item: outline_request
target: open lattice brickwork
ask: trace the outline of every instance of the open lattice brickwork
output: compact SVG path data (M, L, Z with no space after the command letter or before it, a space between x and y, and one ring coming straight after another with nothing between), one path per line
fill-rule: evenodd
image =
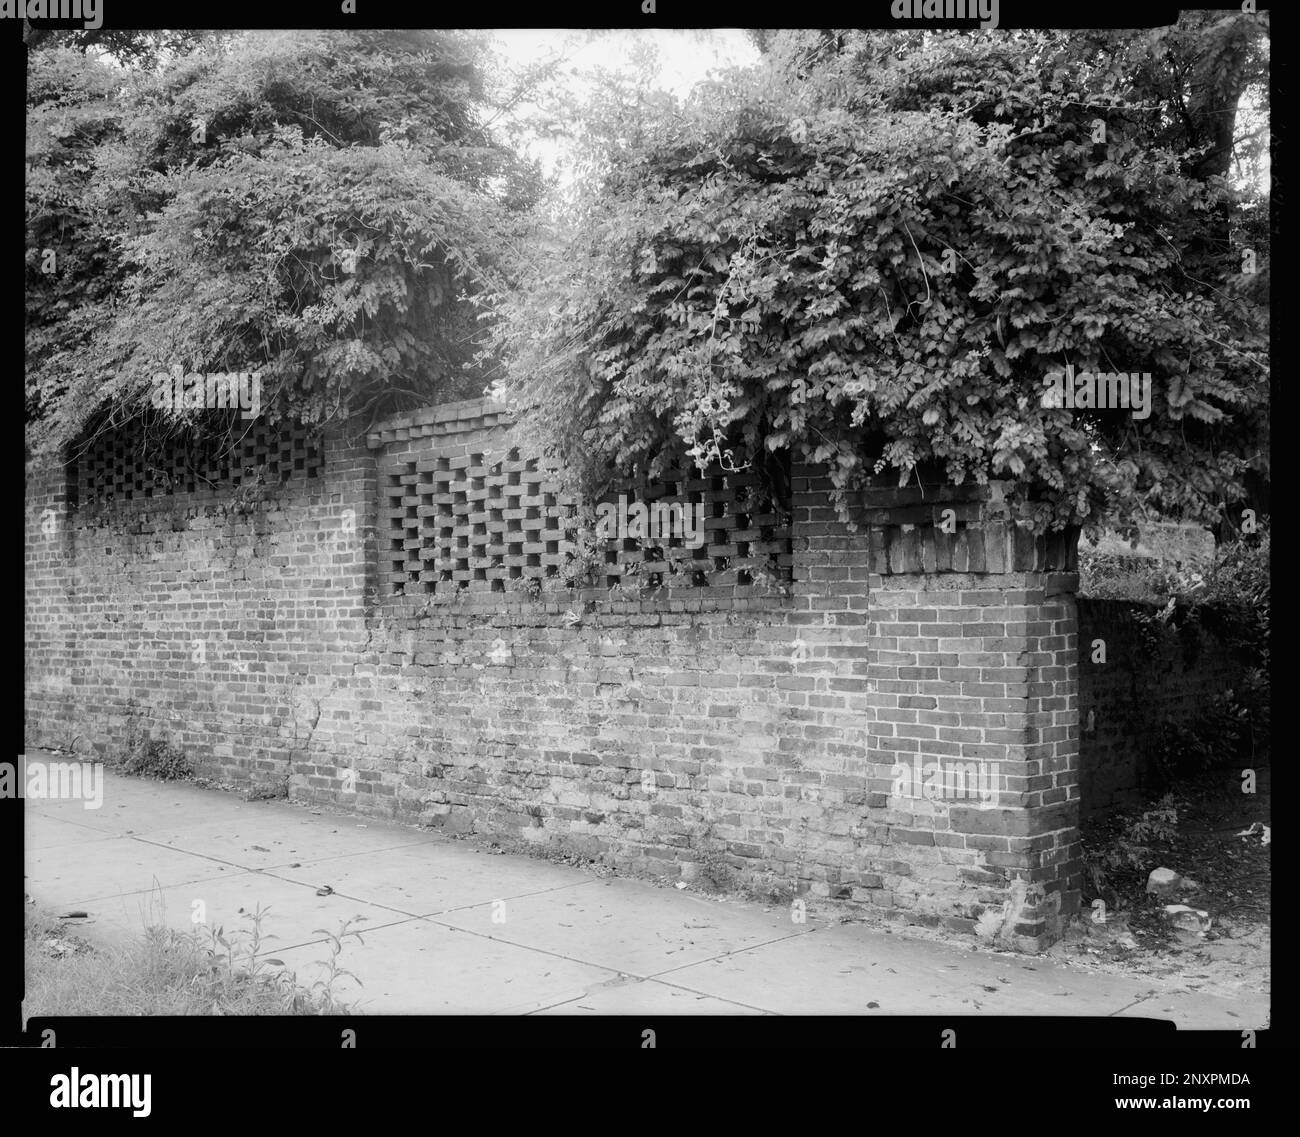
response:
M703 505L703 543L692 549L683 534L600 539L576 500L562 492L554 470L511 449L501 461L482 453L456 456L402 453L383 457L380 468L381 560L388 593L396 595L450 591L500 591L557 578L569 585L711 587L789 581L793 569L789 517L762 505L757 474L700 472L685 464L639 490L627 485L603 500L617 503L619 491L627 496L629 508L636 502L691 508Z
M78 504L102 504L171 495L209 491L223 492L252 482L267 485L284 484L295 476L318 477L322 467L322 450L318 439L304 427L270 426L259 422L233 440L209 440L169 439L151 443L139 429L113 430L101 435L76 457L70 479Z

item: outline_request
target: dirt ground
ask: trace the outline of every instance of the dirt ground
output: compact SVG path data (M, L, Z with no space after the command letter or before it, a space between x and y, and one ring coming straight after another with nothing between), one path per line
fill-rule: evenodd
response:
M1089 873L1081 914L1070 921L1061 940L1044 954L1055 963L1083 971L1149 978L1162 989L1181 989L1229 998L1242 991L1270 993L1270 845L1264 841L1271 818L1267 768L1261 770L1257 794L1244 794L1236 771L1210 771L1186 782L1172 796L1177 819L1168 838L1147 839L1140 864L1110 871L1100 886ZM892 926L896 934L989 951L989 945L942 929ZM1126 823L1142 813L1140 809L1131 815L1106 817L1085 828L1085 839L1098 849L1125 830ZM1151 869L1167 867L1196 885L1160 898L1145 893ZM1177 902L1207 913L1211 924L1201 932L1173 928L1163 909ZM1095 900L1104 900L1105 920L1096 919ZM1156 807L1156 798L1143 808Z
M1064 938L1048 954L1056 959L1099 970L1175 980L1187 988L1225 996L1243 988L1266 993L1270 990L1271 885L1270 806L1268 768L1260 769L1255 793L1243 793L1239 770L1210 770L1180 787L1171 795L1178 819L1169 838L1150 839L1141 866L1114 871L1100 884L1093 878L1085 885L1085 904L1101 898L1106 904L1106 922L1095 921L1090 910L1073 922ZM1210 923L1204 931L1184 931L1172 927L1163 909L1170 903L1181 903L1208 914ZM1156 867L1169 868L1190 881L1177 895L1158 897L1146 894L1147 875ZM1086 829L1095 846L1123 828L1124 818L1111 818Z

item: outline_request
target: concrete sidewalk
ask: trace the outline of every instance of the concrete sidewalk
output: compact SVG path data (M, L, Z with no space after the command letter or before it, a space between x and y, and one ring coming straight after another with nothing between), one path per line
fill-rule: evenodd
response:
M724 900L520 856L505 855L416 829L278 802L249 802L215 790L108 775L102 809L85 809L80 801L26 800L26 891L56 913L84 909L91 917L75 929L92 941L132 935L154 920L189 930L194 902L203 902L209 925L246 926L239 913L270 907L262 930L276 936L267 949L309 982L319 977L329 950L318 929L336 930L343 920L361 915L364 946L349 940L340 961L365 984L341 983L338 996L369 1013L597 1014L650 1013L922 1015L965 1014L1130 1016L1174 1020L1181 1028L1248 1029L1266 1025L1268 996L1214 997L1155 981L1074 970L1039 958L975 950L837 920L810 907L806 924L793 924L789 911L728 897Z

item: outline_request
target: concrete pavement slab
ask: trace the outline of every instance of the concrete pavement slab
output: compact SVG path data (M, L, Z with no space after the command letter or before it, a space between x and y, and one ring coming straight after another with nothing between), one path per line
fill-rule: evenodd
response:
M341 979L334 991L340 999L369 1014L522 1014L578 999L607 981L620 979L617 972L585 962L540 953L424 920L413 920L377 929L359 928L364 944L348 938L338 958L339 965L357 974L364 987ZM293 969L300 983L310 984L326 976L327 945L320 943L274 952Z
M84 810L79 801L27 801L25 869L29 893L45 905L89 910L88 936L114 939L137 934L150 922L189 931L198 900L209 926L248 927L247 915L262 905L269 949L308 983L321 976L328 932L359 915L365 944L349 941L340 963L361 977L364 1008L377 1013L623 1014L1113 1015L1172 1019L1184 1027L1246 1029L1264 1025L1268 995L1248 992L1236 999L1198 994L1170 980L1076 969L1048 958L1003 953L860 924L831 923L810 904L804 925L792 922L788 908L700 894L498 851L395 824L278 802L251 802L217 791L106 775L104 810Z
M744 1005L685 990L654 980L628 979L610 982L593 988L576 998L535 1012L540 1015L760 1015L767 1013Z
M115 839L115 835L102 829L89 827L76 821L28 809L24 819L24 846L26 850L45 849Z
M223 875L162 888L145 887L137 892L72 901L70 905L88 911L96 930L120 940L155 924L185 932L194 929L195 903L202 903L201 913L208 927L223 927L228 930L251 929L250 917L260 906L266 913L261 930L277 948L322 942L326 938L318 929L334 933L343 921L361 915L372 928L412 918L408 915L342 894L318 896L313 888L280 880L263 873L230 870ZM41 891L32 894L43 899Z
M1177 1021L1179 1029L1238 1030L1264 1029L1268 1024L1270 1016L1269 995L1244 992L1233 998L1191 992L1169 991L1161 993L1151 993L1117 1013L1120 1017L1138 1017Z
M206 859L137 841L131 837L107 837L92 844L71 844L32 850L26 861L26 889L51 903L90 905L126 894L132 894L158 886L165 888L199 882L240 870Z
M738 954L660 973L657 978L702 993L745 1002L777 1013L805 1015L852 1014L906 1015L969 1014L1030 1015L1119 1015L1151 992L1152 984L1144 979L1074 971L1028 957L961 948L860 925L827 927L797 942L781 941Z
M23 803L29 816L33 811L120 835L130 832L138 834L146 833L151 829L175 825L180 816L201 815L213 792L188 783L178 782L155 782L147 779L133 778L106 772L102 804L97 808L86 809L84 802L76 799L29 798ZM58 755L48 755L49 760L58 760Z
M803 933L809 925L793 925L785 909L766 913L759 906L731 904L639 880L603 879L561 894L549 893L524 897L506 903L501 913L503 923L493 924L493 907L486 905L436 918L442 922L538 950L576 956L646 978L672 967L722 956Z
M384 823L374 826L357 824L335 817L326 818L327 824L302 810L256 802L213 822L167 827L136 835L140 840L249 869L276 869L294 865L428 844L434 837Z
M297 868L278 867L268 870L281 879L311 881L416 915L430 915L523 896L582 885L594 878L570 868L544 861L492 855L465 844L442 839L434 847L425 843L304 862Z

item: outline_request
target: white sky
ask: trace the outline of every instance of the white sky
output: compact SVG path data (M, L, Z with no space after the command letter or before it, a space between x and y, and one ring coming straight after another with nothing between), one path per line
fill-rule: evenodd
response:
M629 62L634 46L648 44L657 50L662 66L659 85L682 96L712 68L739 65L756 61L759 53L741 29L616 29L595 33L580 29L501 29L493 32L496 48L514 65L541 59L570 45L572 66L580 70L601 66L616 68Z
M656 85L683 98L696 83L706 78L711 70L755 63L760 54L741 29L616 29L601 31L582 29L501 29L493 31L493 46L512 69L562 54L568 58L563 70L571 77L601 67L614 71L631 66L635 49L651 46L655 51L660 66ZM521 140L527 152L540 160L547 175L560 170L562 183L566 180L563 143L557 139Z

